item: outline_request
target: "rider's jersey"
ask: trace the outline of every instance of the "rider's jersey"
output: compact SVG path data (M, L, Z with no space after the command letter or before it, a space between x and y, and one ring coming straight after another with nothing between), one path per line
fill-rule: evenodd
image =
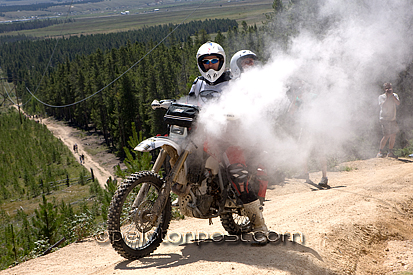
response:
M201 76L197 77L193 83L190 91L187 98L187 103L194 104L199 105L197 106L202 106L206 103L211 99L218 99L224 88L224 87L228 85L230 78L230 70L223 73L219 79L213 83L210 82Z

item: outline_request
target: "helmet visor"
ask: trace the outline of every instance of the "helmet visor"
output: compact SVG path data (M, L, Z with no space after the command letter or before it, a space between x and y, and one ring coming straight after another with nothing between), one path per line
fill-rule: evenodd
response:
M252 66L256 65L257 57L256 55L248 54L250 55L246 55L239 58L236 63L241 72L244 72L244 67L247 66Z
M210 64L214 64L219 63L217 71L219 71L222 67L224 64L224 59L222 55L218 54L213 54L211 55L203 55L198 58L198 64L200 69L204 72L208 71L207 70L204 65ZM212 57L214 58L207 59L207 57Z

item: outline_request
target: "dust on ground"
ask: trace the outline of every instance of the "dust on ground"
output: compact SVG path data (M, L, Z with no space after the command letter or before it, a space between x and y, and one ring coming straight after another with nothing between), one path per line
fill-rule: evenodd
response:
M314 191L313 187L297 179L287 179L282 183L269 186L264 209L264 217L270 230L286 236L281 243L270 243L263 247L255 247L246 242L201 243L183 242L179 245L171 243L167 238L152 255L135 261L126 260L116 253L107 241L101 242L91 239L72 244L48 255L31 260L0 272L0 275L7 274L103 274L220 274L382 274L400 274L407 271L413 272L413 162L409 159L374 158L341 164L347 171L328 172L329 182L333 188L329 190ZM187 218L179 221L172 221L168 232L190 232L211 234L215 232L225 232L218 218L213 219L213 224L209 225L208 220ZM88 155L85 165L94 162L98 164L104 177L114 172L109 170L120 160L103 150L98 155ZM67 131L68 139L65 143L70 147L77 140L80 150L95 143L85 137L79 137L71 131ZM312 180L316 181L321 178L321 172L310 173ZM294 241L287 237L288 232L295 235ZM61 127L54 128L55 135ZM67 139L61 134L61 139Z

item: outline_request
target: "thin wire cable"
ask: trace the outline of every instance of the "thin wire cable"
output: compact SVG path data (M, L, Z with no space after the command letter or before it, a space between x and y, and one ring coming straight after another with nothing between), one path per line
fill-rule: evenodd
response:
M7 94L10 101L15 105L17 105L12 99L7 90L5 87L4 83L3 86L6 93ZM9 90L12 91L12 89L10 89L10 85L7 81L7 83L9 86Z
M47 104L39 99L26 87L27 91L39 102L46 106L54 108L62 108L72 106L80 103L87 100L92 97L101 92L118 80L129 71L138 64L147 56L153 51L162 43L179 27L196 11L207 1L205 0L199 4L188 16L184 18L182 22L178 25L168 34L157 44L141 58L125 71L108 84L93 94L83 99L73 103L59 106Z
M57 47L58 43L60 39L57 39L56 43L49 60L41 78L34 92L35 93L36 93L41 84L48 69L51 63L52 57L53 57ZM72 0L69 6L69 8L64 22L63 23L62 28L61 26L60 36L62 36L63 30L63 28L67 20L70 13L71 8L74 0ZM31 99L31 98L24 103L20 105L23 106L27 104Z

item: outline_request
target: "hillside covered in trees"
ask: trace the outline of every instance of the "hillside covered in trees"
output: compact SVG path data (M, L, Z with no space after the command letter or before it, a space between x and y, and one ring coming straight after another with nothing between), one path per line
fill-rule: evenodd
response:
M7 110L0 108L0 174L0 216L2 220L0 227L0 269L4 269L10 266L34 257L41 255L51 246L59 241L61 245L68 244L97 232L97 227L101 225L107 214L107 209L115 185L110 181L107 190L103 190L99 184L83 166L79 164L67 147L49 131L45 125L21 115L13 108Z

